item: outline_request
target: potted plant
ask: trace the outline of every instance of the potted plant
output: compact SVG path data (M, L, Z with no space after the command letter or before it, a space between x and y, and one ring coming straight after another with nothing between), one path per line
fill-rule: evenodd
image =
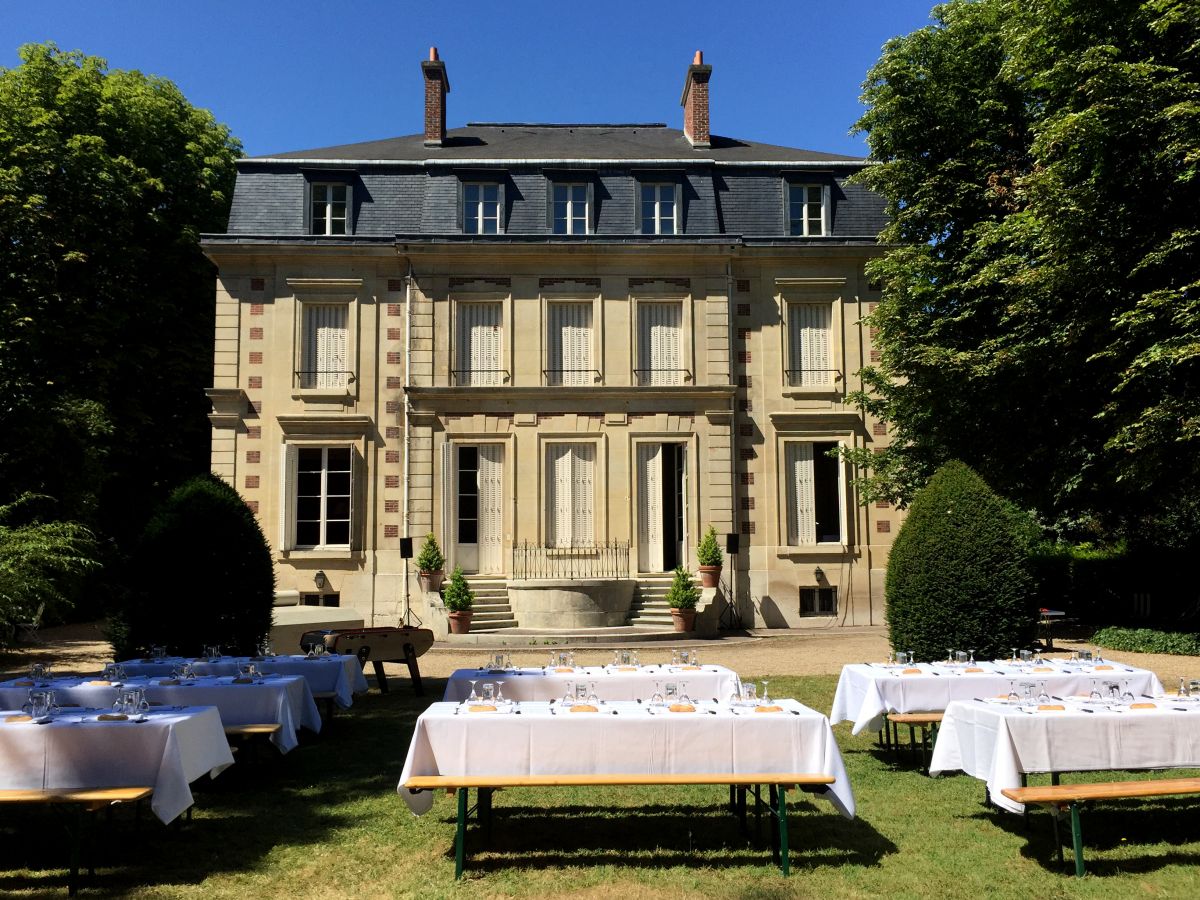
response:
M450 630L451 634L468 634L470 626L474 594L465 580L460 566L456 566L452 574L444 595L444 604L448 611Z
M700 596L699 591L692 579L691 573L680 566L674 571L674 578L665 598L670 606L675 632L690 632L694 630L697 604Z
M710 525L697 547L697 555L702 588L715 588L718 584L723 564L723 554L718 543L715 528Z
M439 591L444 578L444 571L445 559L432 531L426 537L420 552L417 557L416 562L420 587L426 593Z

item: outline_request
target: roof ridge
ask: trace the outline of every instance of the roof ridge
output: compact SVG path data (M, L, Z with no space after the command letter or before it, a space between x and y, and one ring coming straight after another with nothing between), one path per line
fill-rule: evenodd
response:
M465 127L525 127L550 128L667 128L666 123L653 122L649 123L553 123L531 122L467 122Z

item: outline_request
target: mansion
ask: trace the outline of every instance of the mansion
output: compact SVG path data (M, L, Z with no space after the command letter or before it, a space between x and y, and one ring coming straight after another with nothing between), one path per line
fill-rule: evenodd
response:
M628 597L607 623L653 624L649 600L679 564L696 572L696 543L711 524L728 550L720 591L722 624L773 627L882 624L886 556L903 513L885 504L860 505L852 485L858 473L837 455L838 447L879 447L887 430L846 401L862 384L856 373L876 357L864 319L878 296L863 274L884 222L884 200L849 180L865 160L720 136L710 132L709 67L698 53L682 84L682 130L658 124L475 123L447 130L448 72L435 50L421 65L425 110L423 134L240 160L227 234L204 235L203 249L218 268L212 425L212 469L242 493L272 545L280 601L350 607L370 626L396 625L406 602L427 625L440 614L439 595L423 593L400 541L432 534L484 599L472 628L555 627L556 608L506 601L539 580L628 583Z

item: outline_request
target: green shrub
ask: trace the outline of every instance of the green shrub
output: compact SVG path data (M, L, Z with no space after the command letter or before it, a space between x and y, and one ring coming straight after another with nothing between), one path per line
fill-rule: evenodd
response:
M444 592L444 605L450 612L464 612L469 610L473 607L474 595L464 577L461 566L456 566L452 574L449 582Z
M176 489L162 504L146 526L129 567L138 580L109 634L120 657L140 653L156 643L184 655L195 655L214 643L233 653L252 654L271 629L275 582L271 553L257 521L235 489L213 474L195 477Z
M432 531L426 537L416 560L416 564L418 572L430 573L442 570L445 563L445 558Z
M957 460L943 466L915 496L911 508L890 552L885 587L888 625L893 649L914 651L920 660L944 659L947 649L974 649L978 659L1006 657L1011 647L1027 645L1032 639L1036 623L1036 596L1027 556L1037 534L1031 519L999 496L971 469Z
M1179 655L1200 656L1200 634L1167 632L1146 628L1135 629L1115 627L1109 627L1097 631L1091 640L1097 645L1108 649L1134 652Z
M688 610L695 609L701 593L692 579L692 574L680 566L675 569L672 583L666 595L666 599L670 608Z
M718 542L715 527L710 525L697 546L698 565L719 567L723 565L723 555Z

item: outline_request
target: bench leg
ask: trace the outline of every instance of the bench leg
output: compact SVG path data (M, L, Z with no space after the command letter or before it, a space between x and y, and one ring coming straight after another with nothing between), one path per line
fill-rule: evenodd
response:
M1052 817L1053 833L1053 838L1056 850L1058 864L1062 864L1064 861L1062 845L1059 827L1059 821L1062 811L1061 807L1057 806L1050 806L1049 809Z
M77 804L71 836L70 863L68 881L68 896L75 896L78 890L79 878L79 873L82 851L84 819L85 815L82 805Z
M782 837L778 820L779 796L782 792L777 786L772 784L769 788L769 838L771 846L772 862L782 867L780 852Z
M1073 801L1069 806L1071 815L1072 831L1076 876L1081 877L1085 874L1083 856L1083 852L1081 832L1079 812L1079 804Z
M492 831L493 811L492 802L494 790L490 788L479 788L477 792L477 814L482 826L485 844L490 844L492 840Z
M779 853L782 875L788 877L790 870L788 836L786 786L780 785L778 789L778 819Z
M459 788L457 792L457 817L455 855L455 875L456 881L462 877L465 859L465 835L468 810L468 798L469 790L465 788Z

